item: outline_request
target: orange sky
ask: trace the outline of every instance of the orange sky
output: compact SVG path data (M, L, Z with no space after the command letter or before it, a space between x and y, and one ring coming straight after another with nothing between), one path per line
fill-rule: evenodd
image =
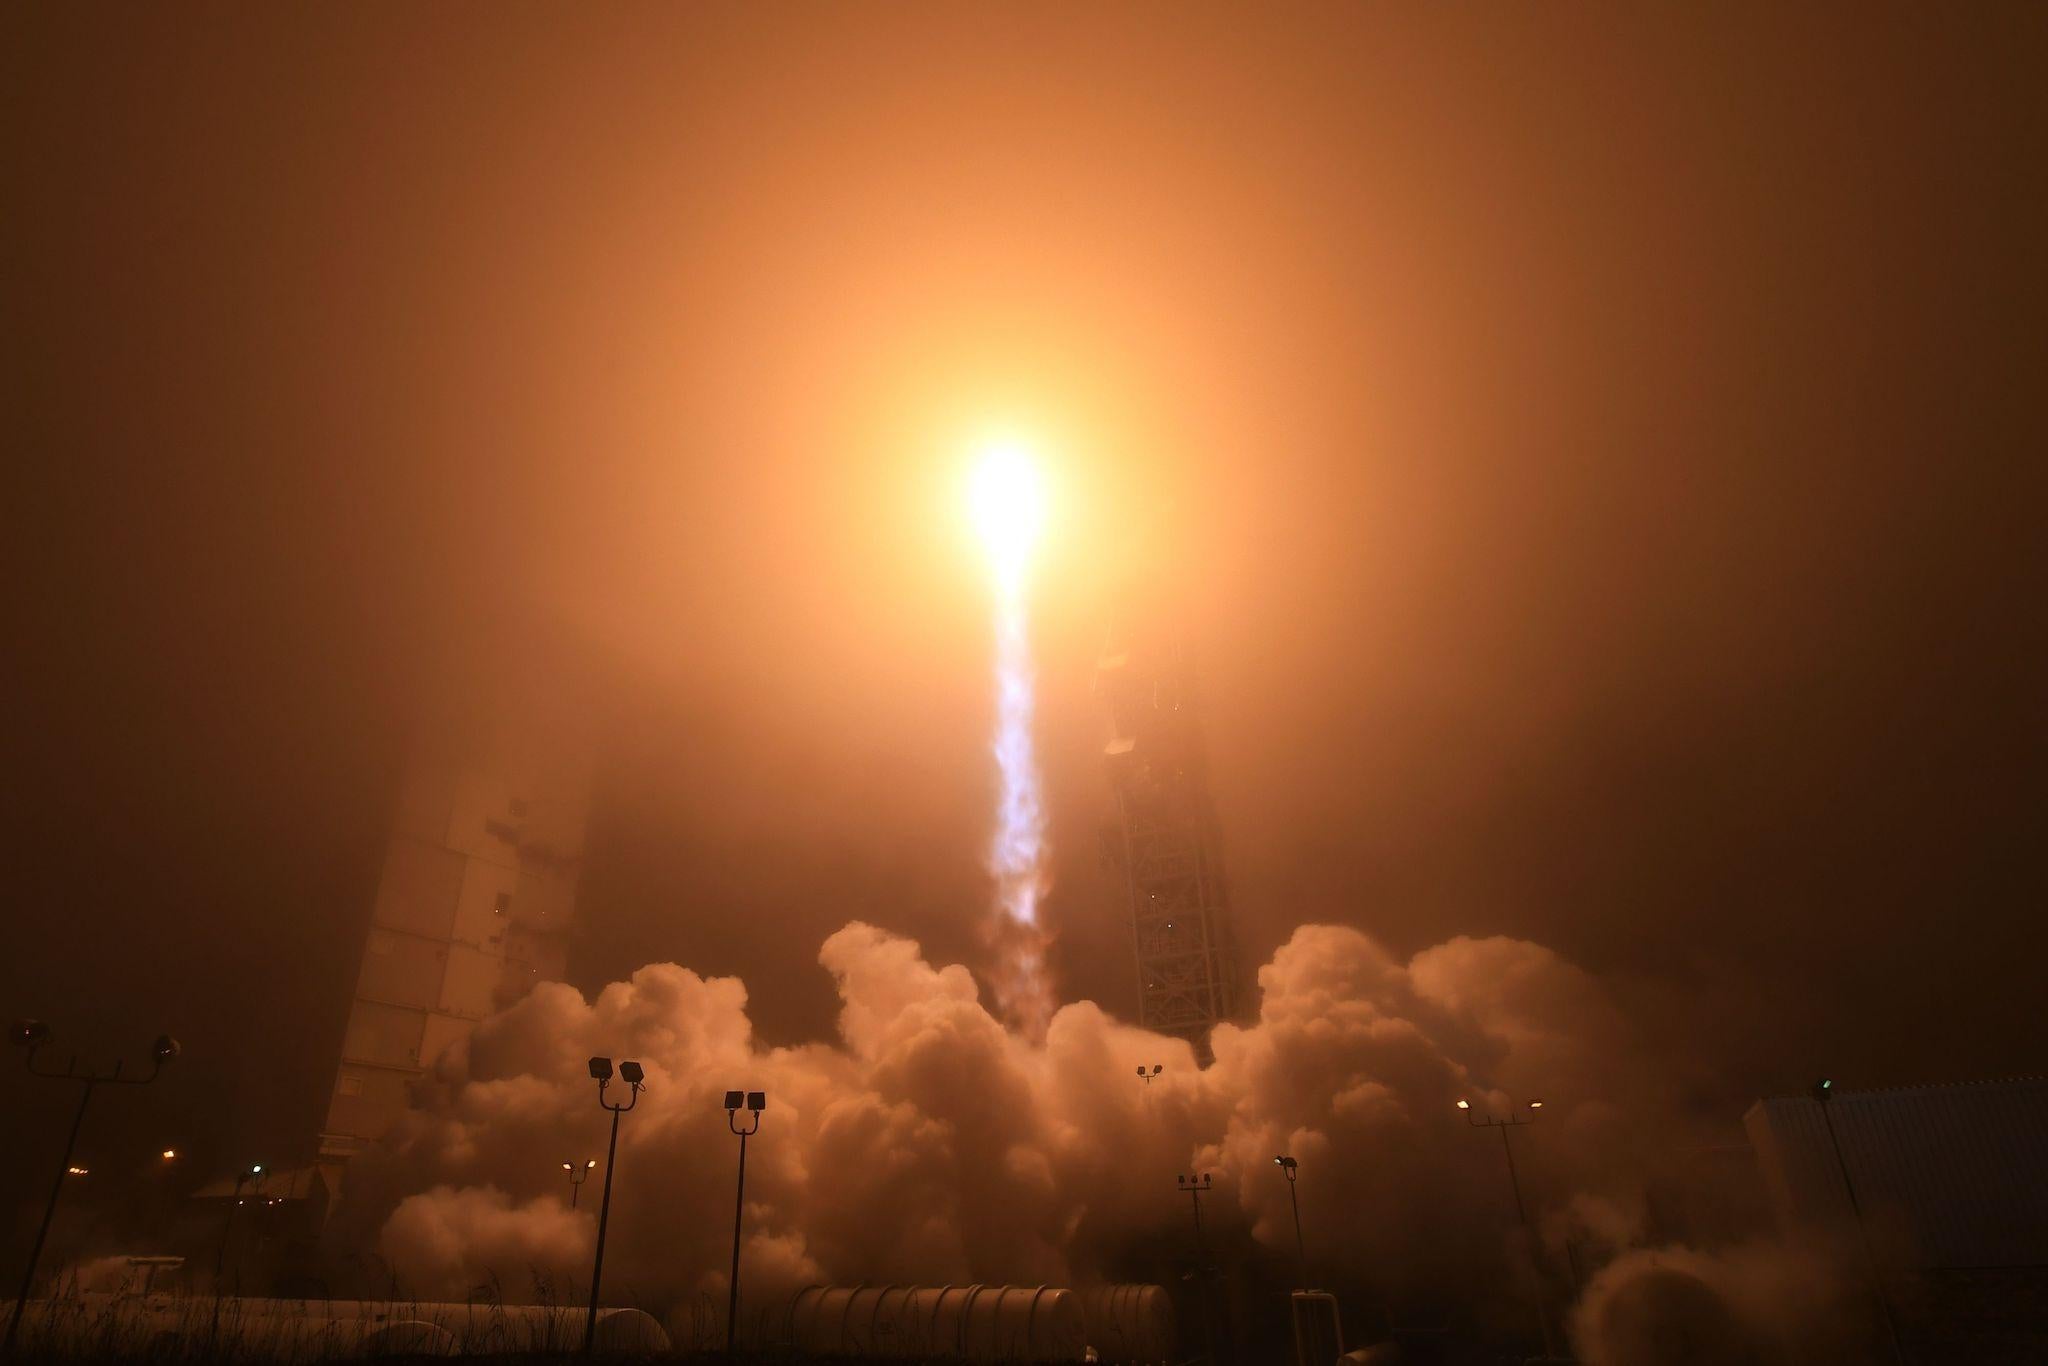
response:
M1105 808L1089 669L1118 582L1149 564L1177 583L1198 655L1247 960L1306 918L1359 923L1406 951L1456 932L1529 934L1605 972L1674 1041L1721 1031L1707 1086L1744 1094L1845 1056L1884 1078L2017 1068L2044 1042L2010 975L2039 879L2024 811L2039 754L2035 519L2017 481L2038 460L2040 19L2011 6L1959 17L1909 9L1439 10L1344 6L1035 6L519 9L16 13L7 20L7 395L27 480L14 488L18 658L35 661L17 720L38 953L142 990L187 951L191 980L167 1001L220 1056L237 1027L205 1013L224 973L353 954L397 737L424 697L471 687L443 647L487 621L575 642L603 679L609 862L592 872L591 981L661 956L774 984L766 1026L801 1035L831 1010L814 944L856 913L971 957L988 808L986 587L959 525L958 462L991 421L1031 432L1058 484L1035 615L1066 982L1124 1008L1123 925L1094 851ZM101 915L133 915L132 958L81 945ZM320 1053L340 1031L340 1001L276 1046ZM282 1012L348 974L309 968L271 1007Z

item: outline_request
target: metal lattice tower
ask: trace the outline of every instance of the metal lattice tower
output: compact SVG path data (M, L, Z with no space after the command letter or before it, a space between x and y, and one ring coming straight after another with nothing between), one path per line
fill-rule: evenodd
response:
M1113 629L1098 667L1098 691L1108 707L1113 735L1104 752L1121 825L1107 840L1110 859L1126 879L1136 959L1140 1024L1149 1029L1191 1040L1204 1064L1209 1060L1209 1035L1215 1024L1232 1017L1236 1003L1236 968L1215 818L1207 784L1200 729L1194 711L1191 673L1183 647L1162 645L1125 629Z

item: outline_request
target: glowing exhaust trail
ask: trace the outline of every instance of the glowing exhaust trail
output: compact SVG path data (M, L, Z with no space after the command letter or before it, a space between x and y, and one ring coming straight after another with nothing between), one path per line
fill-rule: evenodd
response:
M1038 902L1046 888L1045 821L1033 741L1034 695L1025 593L1030 556L1044 520L1044 490L1037 471L1021 446L1005 441L985 448L971 489L974 519L990 558L995 596L996 714L992 747L999 774L999 796L989 862L995 884L997 919L993 935L1000 965L995 982L999 1002L1013 1024L1034 1037L1041 1035L1051 1010L1051 995L1044 971L1046 937L1038 922Z

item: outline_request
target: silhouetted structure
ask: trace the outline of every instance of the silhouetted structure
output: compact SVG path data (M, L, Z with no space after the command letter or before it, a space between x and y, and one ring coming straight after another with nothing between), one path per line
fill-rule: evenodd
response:
M331 1191L342 1191L342 1172L350 1156L386 1133L407 1106L409 1088L453 1042L466 1037L480 1020L512 1004L539 982L564 975L588 812L589 748L576 734L573 704L543 688L529 692L511 683L421 736L404 769L325 1125L319 1137L319 1155Z
M1108 708L1112 733L1104 754L1119 813L1119 831L1108 852L1126 880L1136 961L1141 1026L1191 1040L1204 1064L1209 1060L1209 1035L1216 1024L1233 1016L1236 1004L1236 968L1217 832L1185 649L1126 626L1113 627L1098 666L1098 691Z
M2048 1336L2048 1079L2025 1078L1993 1082L1834 1092L1825 1105L1813 1094L1759 1100L1745 1114L1745 1125L1778 1217L1788 1231L1818 1231L1868 1248L1879 1303L1889 1316L1895 1306L1906 1358L1914 1360L2032 1359Z

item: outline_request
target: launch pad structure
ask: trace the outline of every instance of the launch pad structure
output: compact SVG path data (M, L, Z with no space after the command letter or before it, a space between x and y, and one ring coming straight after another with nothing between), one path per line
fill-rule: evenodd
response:
M1112 731L1104 755L1118 813L1118 827L1106 841L1110 861L1125 878L1136 961L1140 1024L1147 1029L1190 1040L1202 1064L1211 1060L1209 1038L1215 1024L1233 1017L1236 1007L1236 955L1230 928L1218 830L1210 795L1187 647L1119 625L1112 628L1098 664L1097 690L1108 710Z

